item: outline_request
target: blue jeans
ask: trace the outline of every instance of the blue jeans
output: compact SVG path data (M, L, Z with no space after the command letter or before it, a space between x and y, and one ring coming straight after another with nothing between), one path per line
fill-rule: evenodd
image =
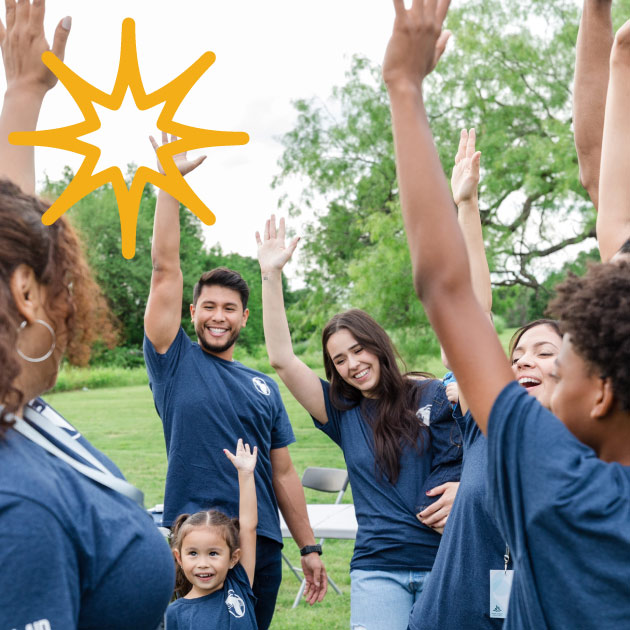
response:
M410 612L415 602L421 594L430 571L399 570L395 571L367 570L355 569L350 572L351 582L351 617L350 624L351 630L407 630Z
M254 612L259 630L267 630L271 623L275 608L276 600L282 577L282 559L281 555L282 545L276 541L260 535L257 537L256 558L256 565L252 590L257 599Z

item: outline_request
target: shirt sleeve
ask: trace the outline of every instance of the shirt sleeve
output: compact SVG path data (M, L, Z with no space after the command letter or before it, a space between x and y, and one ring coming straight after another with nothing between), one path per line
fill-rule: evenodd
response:
M274 381L270 379L270 386L273 392L274 404L274 416L271 435L271 449L283 448L296 441L294 433L285 407L280 394L278 386Z
M165 630L179 630L179 626L178 621L176 610L177 608L176 604L177 600L168 606L165 615Z
M145 362L150 383L161 383L165 382L175 373L182 353L185 347L186 342L191 343L183 328L180 326L178 333L165 354L159 354L147 336L145 331L143 345L143 350Z
M47 628L54 630L65 630L77 627L80 607L80 576L76 551L67 533L55 516L47 509L20 496L3 498L1 512L3 535L0 554L0 628L9 630L14 628L37 627L36 622L48 622Z
M322 424L316 419L312 417L315 427L321 430L337 444L341 447L341 433L340 429L341 411L335 408L332 404L330 398L330 385L327 381L320 379L322 387L328 420L327 424Z

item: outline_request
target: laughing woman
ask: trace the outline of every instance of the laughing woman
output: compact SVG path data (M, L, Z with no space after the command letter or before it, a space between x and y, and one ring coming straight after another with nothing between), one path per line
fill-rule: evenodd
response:
M297 243L297 238L285 249L283 220L277 232L273 216L267 223L263 241L257 233L258 252L263 284L263 319L267 348L271 364L296 399L312 415L316 427L325 432L343 451L351 484L358 523L358 531L351 566L351 627L369 630L406 630L411 608L420 595L433 564L440 540L439 533L419 522L415 515L420 504L427 503L425 491L445 482L459 480L460 438L442 382L432 379L416 380L404 377L397 366L395 352L387 333L368 315L357 308L337 315L326 324L322 337L326 381L322 380L294 354L284 307L281 274ZM441 511L447 514L453 501L447 492L439 499Z
M422 97L422 82L436 64L446 34L441 31L449 0L414 0L408 11L402 0L394 0L396 16L382 71L390 96L402 210L410 249L416 291L445 350L476 423L487 438L490 507L515 559L515 571L505 628L626 628L630 614L628 583L630 560L630 291L630 265L626 262L593 266L584 278L571 277L559 288L554 307L565 335L552 373L556 383L550 401L551 413L518 384L493 329L474 296L462 237L451 209L449 193L433 141ZM425 166L418 174L417 163Z

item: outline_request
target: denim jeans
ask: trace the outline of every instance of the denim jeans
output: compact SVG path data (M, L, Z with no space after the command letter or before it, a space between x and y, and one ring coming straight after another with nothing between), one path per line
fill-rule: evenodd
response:
M351 630L407 630L410 612L415 602L421 594L430 571L399 570L395 571L367 570L356 569L351 571L351 617L350 624Z
M257 536L256 565L252 590L257 599L255 614L259 630L267 630L271 623L275 608L276 600L282 577L282 559L281 555L282 545L278 542L263 536Z

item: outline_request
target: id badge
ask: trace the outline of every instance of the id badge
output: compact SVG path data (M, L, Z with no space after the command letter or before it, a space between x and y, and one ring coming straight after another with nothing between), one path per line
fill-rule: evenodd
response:
M513 578L513 570L490 570L490 618L505 618L508 610L509 600Z

